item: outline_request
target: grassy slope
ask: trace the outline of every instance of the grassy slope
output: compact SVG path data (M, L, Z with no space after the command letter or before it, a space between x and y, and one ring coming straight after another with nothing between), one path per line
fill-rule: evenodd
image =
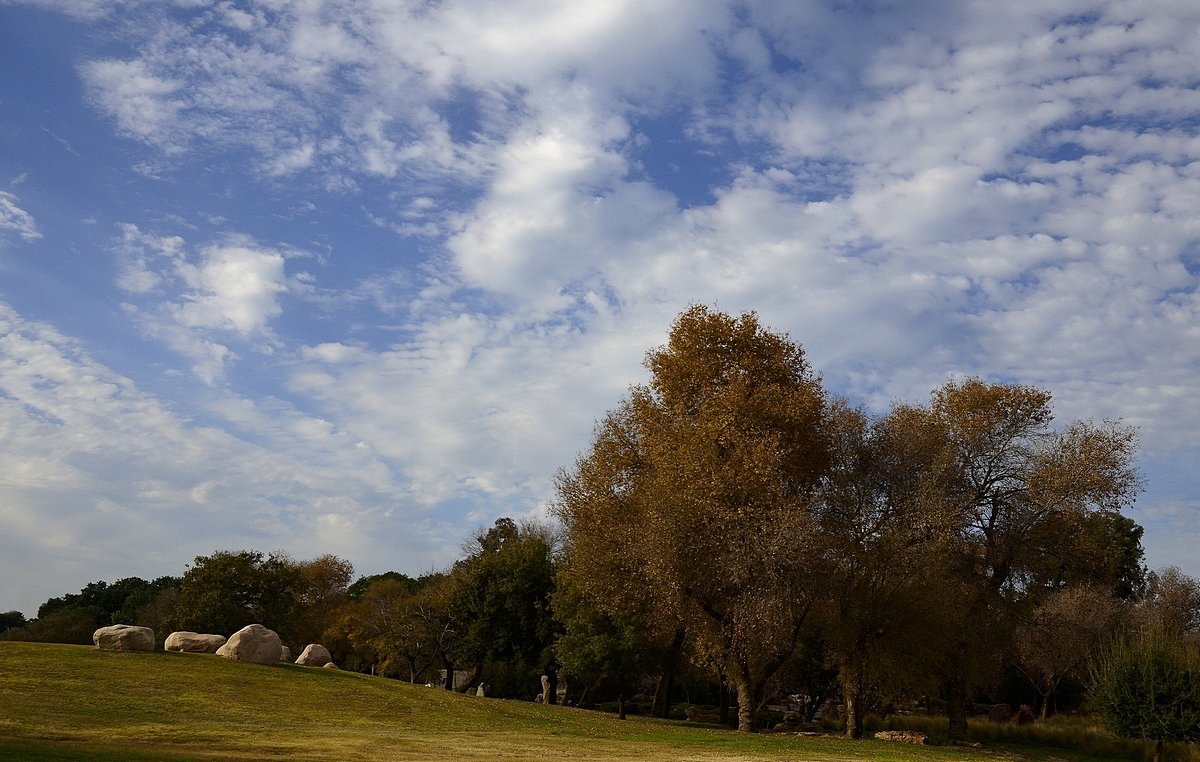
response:
M622 722L608 714L467 696L351 673L286 665L268 667L238 663L212 656L160 653L132 654L101 652L88 647L0 642L0 760L205 760L212 759L361 760L490 759L521 760L871 760L881 762L916 760L985 760L997 757L979 751L899 745L885 742L742 735L726 730L644 719ZM1065 759L1060 750L1055 757L1031 753L1030 759Z

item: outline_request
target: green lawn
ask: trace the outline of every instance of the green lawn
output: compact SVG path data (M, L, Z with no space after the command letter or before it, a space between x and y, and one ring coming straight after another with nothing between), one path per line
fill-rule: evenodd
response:
M350 760L641 760L770 761L873 760L880 762L919 760L1084 760L1059 750L971 750L840 739L739 734L730 730L641 718L622 721L603 713L468 696L352 673L285 665L268 667L238 663L213 656L168 653L136 654L101 652L89 647L0 642L0 760Z

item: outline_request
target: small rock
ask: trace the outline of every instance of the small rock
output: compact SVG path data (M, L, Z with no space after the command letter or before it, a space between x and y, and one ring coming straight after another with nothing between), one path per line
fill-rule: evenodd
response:
M334 662L331 661L324 664L323 667L325 669L330 669L337 670L339 669Z

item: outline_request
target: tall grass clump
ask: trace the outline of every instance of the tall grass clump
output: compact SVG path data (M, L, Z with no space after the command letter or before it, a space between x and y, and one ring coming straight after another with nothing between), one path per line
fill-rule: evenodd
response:
M1154 758L1155 744L1151 741L1118 737L1091 718L1075 716L1058 716L1028 725L1020 725L1014 722L997 723L978 718L968 721L967 741L992 745L1009 745L1047 747L1076 751L1092 757L1126 760L1144 760L1148 762ZM948 741L948 718L922 715L894 715L884 720L880 729L918 731L938 742ZM1172 759L1189 762L1200 762L1200 755L1195 748L1182 744L1171 745Z

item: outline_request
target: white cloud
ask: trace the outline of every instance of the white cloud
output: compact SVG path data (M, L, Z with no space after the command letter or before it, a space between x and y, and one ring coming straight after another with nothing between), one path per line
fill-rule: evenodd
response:
M62 594L69 579L77 587L97 578L178 574L189 556L229 547L287 548L300 556L339 552L367 569L388 569L396 553L407 554L415 566L431 565L451 554L459 538L444 535L373 450L356 446L344 430L329 421L302 414L286 403L200 395L198 408L188 415L139 390L131 381L98 364L81 347L44 324L25 320L8 307L0 307L0 426L7 444L0 453L0 469L5 475L0 512L4 525L5 574L0 576L0 599L29 613L45 598ZM195 418L207 409L207 423Z
M32 216L19 206L19 199L14 195L4 191L0 191L0 233L11 231L27 242L35 240L42 237Z
M232 244L206 247L200 251L198 264L179 263L178 272L189 289L171 309L177 320L187 327L230 330L246 335L265 331L269 320L281 313L278 296L287 289L283 256L278 252L245 245Z
M313 248L328 253L312 274L295 273L295 254L243 220L217 221L185 240L161 222L127 225L116 248L129 314L145 334L184 355L209 388L205 412L280 459L255 465L303 495L272 486L264 502L288 507L255 519L264 537L298 519L359 553L383 518L367 499L330 493L318 483L351 469L359 491L472 517L533 508L548 495L548 477L585 443L592 422L644 374L638 363L689 301L753 310L804 344L831 388L881 408L897 398L920 399L953 372L1042 384L1054 391L1061 418L1122 416L1140 427L1151 468L1196 458L1200 411L1187 398L1200 370L1200 158L1196 7L1129 2L909 3L868 13L851 4L382 2L315 0L303 3L214 3L183 15L124 5L141 23L122 27L127 50L81 66L93 103L126 134L179 162L245 160L258 183L313 193L309 208L360 206L372 225L408 238L362 252L330 228ZM215 473L199 467L185 479L146 473L136 493L106 494L108 516L160 494L212 507L228 497ZM236 360L287 386L253 400L226 378ZM320 309L320 336L291 331L299 308ZM168 180L174 167L152 150L136 164ZM1160 500L1181 516L1195 507L1176 490ZM65 472L85 481L96 467L66 457ZM10 464L35 479L52 459ZM670 178L651 160L677 148ZM99 17L100 5L78 2L77 16ZM66 522L46 535L73 539ZM222 232L255 229L258 241Z
M156 74L146 62L141 60L109 60L88 61L81 69L82 76L93 93L99 107L112 115L121 131L133 137L157 144L169 152L181 151L180 138L175 128L175 121L184 104L177 95L182 86L181 82Z
M221 379L227 366L239 356L229 343L238 341L255 352L272 352L279 342L269 324L282 313L281 298L295 287L303 290L302 281L288 280L285 252L260 246L244 236L229 235L224 242L191 250L181 236L161 236L145 232L128 223L121 225L121 236L115 247L119 270L117 285L137 301L126 304L126 310L146 335L157 339L193 361L193 371L211 385Z

